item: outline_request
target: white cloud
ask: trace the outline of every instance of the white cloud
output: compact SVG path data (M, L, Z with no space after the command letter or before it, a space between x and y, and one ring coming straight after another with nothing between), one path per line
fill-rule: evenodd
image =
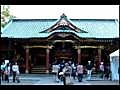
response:
M119 5L10 5L10 8L11 14L15 15L18 18L38 18L38 19L42 18L46 19L47 18L55 18L53 19L59 18L62 13L64 13L69 17L67 18L80 19L90 19L88 18L93 19L119 19Z

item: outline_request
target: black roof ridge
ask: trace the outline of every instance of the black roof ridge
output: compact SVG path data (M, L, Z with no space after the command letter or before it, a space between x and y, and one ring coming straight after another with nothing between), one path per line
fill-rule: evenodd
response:
M25 21L38 20L59 20L57 19L22 19L14 18L13 21ZM92 20L95 21L93 20L106 21L113 21L118 19L69 19L72 20Z
M105 21L105 20L107 21L111 20L109 21L114 20L118 20L116 19L69 19L72 20L94 20Z
M41 20L58 20L56 19L13 19L13 21L31 21L36 20L34 21Z

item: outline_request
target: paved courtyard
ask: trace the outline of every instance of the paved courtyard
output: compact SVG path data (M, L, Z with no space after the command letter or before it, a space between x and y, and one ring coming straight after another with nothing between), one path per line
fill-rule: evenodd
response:
M54 75L50 74L21 74L20 77L20 83L16 83L18 82L14 83L12 81L12 75L10 78L10 82L8 83L4 81L3 83L1 80L1 85L63 85L63 82L62 81L58 82L55 81L55 79ZM102 78L96 77L92 77L92 78L89 82L86 78L85 76L83 79L83 82L78 82L77 78L76 80L73 80L73 84L71 85L119 85L119 81L115 81L105 80L100 79Z

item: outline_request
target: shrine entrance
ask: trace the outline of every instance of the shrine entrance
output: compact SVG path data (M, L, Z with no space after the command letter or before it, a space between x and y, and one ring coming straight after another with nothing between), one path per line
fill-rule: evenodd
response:
M50 61L51 65L56 59L59 63L60 62L63 60L65 60L65 62L69 61L70 60L76 62L77 62L77 51L74 47L73 48L74 44L73 42L69 42L61 40L62 41L58 41L54 42L53 46L55 46L51 49L50 54Z
M46 51L45 50L47 49L41 48L34 48L30 49L31 58L31 62L33 65L34 66L45 66L46 64Z

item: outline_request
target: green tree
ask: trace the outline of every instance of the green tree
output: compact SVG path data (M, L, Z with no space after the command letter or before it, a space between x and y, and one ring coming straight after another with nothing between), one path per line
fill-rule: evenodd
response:
M10 7L8 5L4 5L2 6L1 7L1 28L2 28L7 24L10 19L14 18L16 17L10 14L10 9L9 11Z

